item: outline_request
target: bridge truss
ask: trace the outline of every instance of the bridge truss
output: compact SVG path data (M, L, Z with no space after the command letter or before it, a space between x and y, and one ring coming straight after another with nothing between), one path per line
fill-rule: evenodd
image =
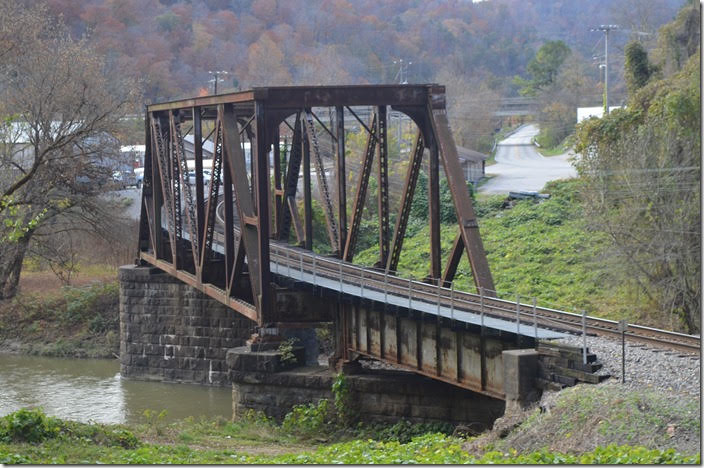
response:
M275 312L276 292L273 281L271 245L291 245L312 251L315 222L313 215L313 176L323 214L330 252L343 263L353 261L374 168L376 205L379 253L374 270L393 276L398 264L423 159L428 163L429 261L427 283L443 286L451 284L463 253L467 254L477 289L489 293L495 289L482 243L476 218L446 116L444 87L437 85L367 85L359 86L276 87L148 105L145 118L146 148L139 237L139 259L160 268L264 326L286 319ZM392 187L389 183L388 117L389 108L409 116L417 128L413 149L408 155L407 174L396 206L390 206ZM440 242L440 167L444 168L460 229L445 267L442 263ZM367 133L359 171L350 174L345 165L350 123ZM328 155L320 148L323 138L333 143ZM359 117L360 109L372 109L366 122ZM192 156L186 149L186 141L192 137ZM204 166L210 167L210 178L204 177ZM392 209L396 214L394 226L390 225ZM330 160L334 165L334 172L325 164Z

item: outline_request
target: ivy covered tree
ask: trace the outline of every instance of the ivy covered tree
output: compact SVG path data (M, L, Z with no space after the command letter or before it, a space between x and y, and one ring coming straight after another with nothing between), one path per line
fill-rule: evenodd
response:
M701 167L700 60L698 50L678 72L658 80L651 80L634 94L627 109L617 110L601 119L590 119L579 125L577 149L582 155L577 167L584 184L583 196L586 204L591 227L607 233L611 239L613 269L625 269L622 274L637 282L638 289L647 299L648 309L639 319L648 322L648 316L656 316L655 323L667 322L670 317L676 318L672 325L691 334L701 331Z
M632 41L625 47L625 79L627 88L629 95L633 95L648 82L652 74L656 71L655 67L650 64L647 52L640 42Z

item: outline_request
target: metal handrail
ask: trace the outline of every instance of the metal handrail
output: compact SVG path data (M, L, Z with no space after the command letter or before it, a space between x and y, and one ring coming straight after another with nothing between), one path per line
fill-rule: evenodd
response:
M520 330L521 321L525 325L532 323L537 332L537 321L544 327L562 329L571 328L574 333L580 329L582 335L586 335L586 319L592 322L589 327L613 332L618 325L618 321L589 316L584 311L577 313L537 305L537 297L527 297L532 303L524 303L496 297L507 292L483 289L484 293L494 293L494 297L482 293L476 294L465 291L456 291L452 282L448 287L441 284L435 285L414 279L411 274L407 278L399 271L376 271L344 261L322 257L310 252L271 243L271 252L277 256L276 260L277 264L286 255L286 263L289 269L292 261L299 260L301 274L306 273L312 274L314 284L318 286L317 278L325 278L338 281L341 293L345 285L359 286L361 297L365 297L364 290L383 292L387 298L390 293L402 297L406 294L401 290L408 290L409 300L441 305L450 308L450 313L438 311L439 316L454 319L455 311L477 313L477 307L481 310L486 309L488 314L492 316L517 322L517 330ZM674 338L699 339L692 335L629 324L628 326L633 332L640 330L666 334ZM553 313L553 317L544 315Z

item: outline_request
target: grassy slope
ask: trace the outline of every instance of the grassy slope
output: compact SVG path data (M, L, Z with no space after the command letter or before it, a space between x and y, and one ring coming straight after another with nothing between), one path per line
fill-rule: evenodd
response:
M553 407L546 411L541 411L537 408L530 411L522 423L502 439L497 433L486 433L470 443L476 451L490 450L528 452L545 449L551 451L577 453L588 451L610 444L642 445L654 449L667 450L671 449L686 453L700 453L700 435L701 425L699 408L700 398L674 398L666 392L646 389L636 390L615 384L580 385L563 390L558 394ZM501 422L497 422L496 426L502 426Z
M476 206L482 238L496 287L502 297L515 299L515 294L538 298L538 305L557 307L567 310L585 309L589 314L614 318L634 318L634 298L630 297L624 284L608 265L607 238L603 233L588 231L588 221L582 217L578 198L579 180L552 182L544 190L552 196L544 202L519 201L511 209L500 209L504 196L479 197ZM398 269L404 277L410 274L419 279L427 275L429 264L429 252L427 247L429 228L412 223L404 243ZM474 287L471 272L467 258L462 257L455 283L455 288L474 292ZM443 259L447 258L458 228L455 224L442 226L441 234ZM373 247L357 254L355 261L370 265L376 261L378 250Z
M44 271L24 271L21 278L20 293L11 300L0 302L0 346L6 351L52 356L79 357L111 357L119 351L119 334L118 287L115 268L93 266L85 268L71 286L62 286L52 273Z

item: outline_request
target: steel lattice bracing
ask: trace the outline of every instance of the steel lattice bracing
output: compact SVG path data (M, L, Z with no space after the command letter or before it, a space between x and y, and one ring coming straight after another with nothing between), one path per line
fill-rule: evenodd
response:
M436 85L274 87L149 105L146 112L146 154L139 243L140 259L170 273L264 326L287 319L276 314L276 276L285 276L282 269L272 274L271 242L312 250L314 231L321 218L313 218L315 203L321 206L327 239L325 249L344 262L353 262L362 220L370 203L375 199L379 250L376 269L394 274L403 248L403 240L423 158L428 157L430 241L429 283L450 284L462 251L468 255L477 288L493 291L494 287L469 196L445 114L444 87ZM417 126L417 137L409 161L403 193L394 193L389 183L388 116L392 109L408 115ZM438 177L444 168L459 221L459 234L446 268L441 265ZM357 157L362 169L354 173L345 162L350 146L345 140L352 127L366 134L366 146ZM397 215L392 227L390 214ZM329 150L321 141L329 141Z

